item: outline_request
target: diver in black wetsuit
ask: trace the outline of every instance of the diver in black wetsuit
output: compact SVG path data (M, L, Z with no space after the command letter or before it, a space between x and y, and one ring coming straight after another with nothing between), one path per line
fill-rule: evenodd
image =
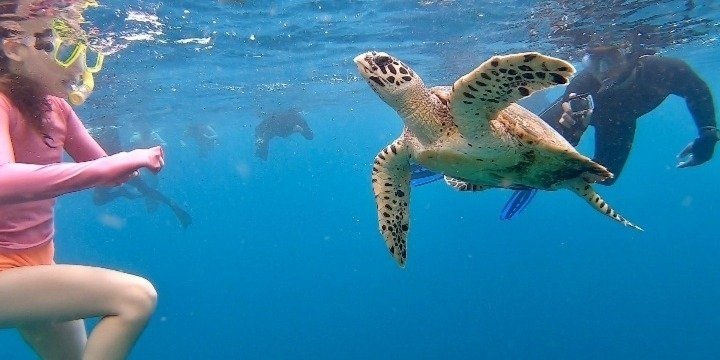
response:
M184 229L192 223L192 219L190 214L167 196L151 186L143 179L142 174L134 177L124 184L116 187L95 187L93 194L93 202L99 206L106 204L120 197L124 197L130 199L144 198L146 202L148 210L154 210L160 202L169 207ZM102 126L96 129L92 134L95 139L108 154L114 154L124 151L121 142L117 124L113 118L103 119ZM129 187L133 187L135 191L130 190Z
M718 136L713 99L708 86L686 63L678 59L659 56L645 50L622 53L620 47L598 47L589 49L583 61L587 68L573 78L567 87L564 95L542 114L541 118L552 126L572 144L576 146L588 125L595 126L595 151L593 160L607 167L615 176L601 184L611 185L618 179L626 162L633 143L638 118L657 108L670 94L683 97L698 129L698 137L679 154L678 168L699 165L711 159ZM582 111L574 116L567 102L572 94L586 94L592 97L594 108L589 117Z
M314 136L313 132L298 110L291 108L291 109L266 116L260 124L255 128L255 138L256 156L263 160L267 159L269 148L269 142L274 137L280 137L285 138L295 133L299 133L308 140L312 140Z

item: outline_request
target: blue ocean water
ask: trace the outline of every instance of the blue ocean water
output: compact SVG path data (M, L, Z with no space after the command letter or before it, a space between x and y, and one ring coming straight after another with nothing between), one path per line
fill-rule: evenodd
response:
M167 166L157 177L157 188L191 212L194 223L184 230L165 206L150 212L142 201L119 200L97 208L89 191L63 196L57 206L57 261L101 266L142 275L154 283L160 295L158 308L131 359L708 359L720 358L720 246L717 235L718 159L696 168L675 169L676 155L697 133L683 99L669 97L657 110L641 119L631 157L620 182L598 189L615 208L647 231L635 232L601 216L569 192L540 193L528 209L510 222L497 217L510 192L496 189L473 194L456 192L438 183L413 190L408 267L400 270L388 254L378 229L369 171L375 154L400 134L402 121L369 88L359 76L351 58L367 50L387 50L412 66L429 85L447 85L494 54L534 50L572 60L577 66L586 42L618 42L643 25L654 29L648 43L666 56L683 58L706 80L716 99L720 96L719 50L720 6L714 1L598 1L582 2L514 0L508 1L174 1L112 0L88 14L112 52L97 79L97 92L77 111L90 128L101 126L109 118L118 124L124 141L135 132L153 129L166 141ZM254 157L254 129L264 115L293 107L300 109L316 135L310 142L299 136L273 140L267 162ZM184 129L193 124L210 124L219 133L219 145L207 157L200 157L196 144L183 138ZM34 357L14 331L0 330L0 359L29 359ZM580 151L592 154L592 135L586 134Z

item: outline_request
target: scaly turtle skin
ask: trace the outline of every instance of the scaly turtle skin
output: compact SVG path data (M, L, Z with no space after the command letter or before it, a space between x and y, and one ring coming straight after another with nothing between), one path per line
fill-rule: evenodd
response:
M407 234L409 227L410 159L436 172L444 174L447 184L460 191L478 191L495 187L515 189L534 188L545 190L569 189L583 198L598 211L626 225L641 230L612 209L593 189L591 184L613 176L605 167L580 154L558 133L538 117L514 102L539 90L566 83L575 70L571 64L559 59L532 52L492 57L450 86L426 88L419 75L401 61L383 52L367 52L354 59L361 74L377 94L401 116L405 127L400 137L380 152L374 160L372 181L377 207L380 229L389 250L400 266L405 266L407 251Z

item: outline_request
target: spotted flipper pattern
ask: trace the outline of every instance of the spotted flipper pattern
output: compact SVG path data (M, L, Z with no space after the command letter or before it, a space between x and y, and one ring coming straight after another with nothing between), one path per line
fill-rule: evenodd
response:
M485 187L467 182L462 180L456 179L451 177L445 176L444 178L447 185L448 185L459 191L481 191L485 189Z
M410 155L407 147L402 138L395 141L380 152L375 158L372 170L372 185L377 207L379 226L380 231L384 238L388 249L400 267L404 267L407 255L407 237L409 226L409 202L411 173L410 168Z
M469 73L463 76L453 84L450 96L450 107L455 122L461 133L467 137L478 137L489 121L496 117L497 113L516 101L527 96L536 91L562 84L568 83L569 79L575 71L574 67L568 62L534 52L494 56Z
M590 184L583 180L579 179L575 179L567 184L567 188L569 189L583 198L595 209L605 215L621 223L626 226L634 228L638 230L643 231L641 227L635 225L618 213L607 203L602 199L598 193L594 190Z

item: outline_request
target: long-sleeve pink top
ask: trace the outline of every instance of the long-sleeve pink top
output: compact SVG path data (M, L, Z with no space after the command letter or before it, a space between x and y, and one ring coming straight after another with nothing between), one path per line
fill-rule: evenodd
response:
M48 97L51 108L41 133L32 127L5 95L0 93L0 252L6 249L24 249L40 245L52 240L54 236L54 205L56 196L96 186L116 184L142 165L142 159L124 152L109 157L90 135L66 100L55 97ZM62 163L63 149L77 162L73 163Z

